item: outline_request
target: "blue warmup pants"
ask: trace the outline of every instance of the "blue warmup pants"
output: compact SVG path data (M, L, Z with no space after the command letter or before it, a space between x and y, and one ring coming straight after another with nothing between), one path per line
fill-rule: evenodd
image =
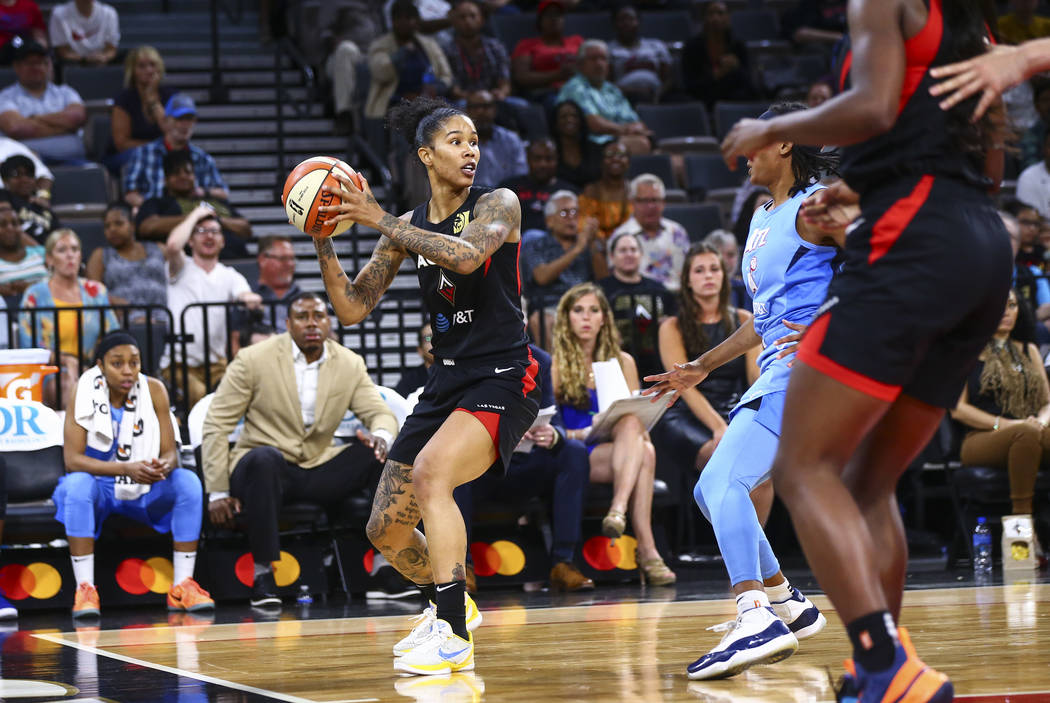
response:
M750 491L769 477L780 436L759 422L761 411L745 407L736 412L713 455L704 468L694 489L694 497L702 513L711 522L732 585L749 580L761 581L776 574L780 569L749 497Z
M200 536L203 510L203 492L199 477L190 470L177 468L165 479L153 484L149 492L133 500L117 500L114 495L114 481L113 477L97 476L79 471L69 473L63 476L53 495L56 506L56 519L64 524L67 536L99 538L104 520L110 515L116 513L147 525L162 533L171 532L175 542L195 542Z

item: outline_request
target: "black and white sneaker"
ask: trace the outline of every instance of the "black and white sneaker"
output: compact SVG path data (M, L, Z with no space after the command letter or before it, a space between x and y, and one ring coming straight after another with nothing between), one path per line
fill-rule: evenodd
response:
M384 565L379 568L375 574L370 577L369 589L366 593L366 599L403 599L417 596L421 593L416 585L402 576L395 568L389 565Z
M277 589L272 571L268 571L256 576L253 583L250 604L253 607L266 608L279 608L281 605L281 600L277 594Z

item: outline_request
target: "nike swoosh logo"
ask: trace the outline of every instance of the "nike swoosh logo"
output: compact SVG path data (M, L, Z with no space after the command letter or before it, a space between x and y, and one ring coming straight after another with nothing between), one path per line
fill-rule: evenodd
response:
M850 224L845 228L844 233L847 235L851 234L851 233L863 224L864 224L865 220L862 216Z
M497 367L496 369L495 367L495 373L499 374L508 371L513 370L514 367L501 368Z
M468 650L469 646L461 649L455 652L440 651L440 656L445 659L454 659Z
M438 592L443 592L455 586L455 584L450 584L443 587L439 586L435 587Z

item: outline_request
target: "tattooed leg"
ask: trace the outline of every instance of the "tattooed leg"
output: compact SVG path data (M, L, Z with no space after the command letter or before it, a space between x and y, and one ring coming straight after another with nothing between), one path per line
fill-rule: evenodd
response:
M366 529L370 541L403 576L418 584L434 583L427 546L427 541L423 534L416 528L420 520L420 510L416 501L413 483L412 466L388 460L381 474Z

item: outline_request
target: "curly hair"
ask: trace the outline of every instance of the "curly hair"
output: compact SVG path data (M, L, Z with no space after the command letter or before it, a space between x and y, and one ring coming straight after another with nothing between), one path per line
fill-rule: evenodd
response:
M583 409L589 407L591 402L587 386L592 362L614 359L620 362L621 342L611 307L601 288L594 283L586 282L571 287L559 301L553 333L553 361L559 380L559 386L556 396L557 402ZM585 295L593 295L597 298L603 317L602 324L598 332L593 357L586 360L578 340L572 331L569 315L574 305Z
M690 271L694 260L697 256L708 254L714 255L718 261L723 273L718 305L722 324L727 336L733 332L737 325L736 316L732 313L729 303L731 288L731 276L726 270L725 263L719 251L712 246L701 242L693 244L687 252L681 269L677 319L688 359L696 358L708 350L710 343L702 324L702 311L689 286Z
M442 99L420 96L410 101L403 99L387 113L387 127L401 134L416 149L424 146L433 147L435 137L447 120L458 115L466 116L464 112L450 105Z

